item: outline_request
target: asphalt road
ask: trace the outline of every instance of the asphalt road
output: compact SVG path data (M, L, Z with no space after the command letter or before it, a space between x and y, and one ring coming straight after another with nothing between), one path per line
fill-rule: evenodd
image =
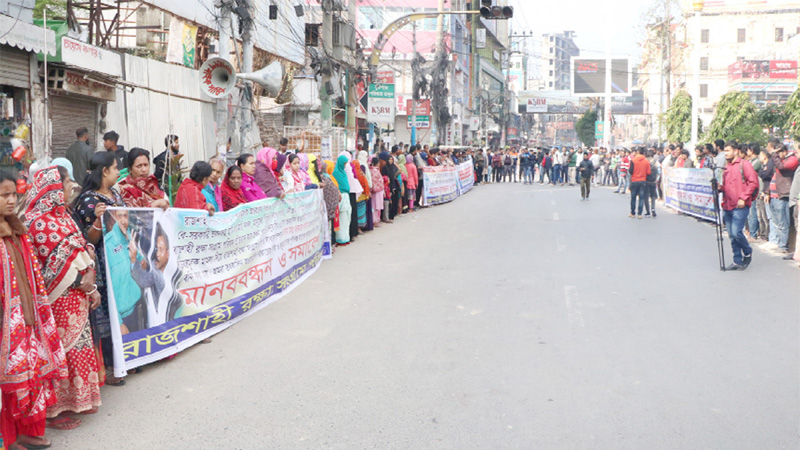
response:
M504 184L481 186L454 202L407 215L341 249L310 279L287 296L217 336L210 345L197 345L170 361L149 366L142 374L129 376L127 386L102 388L104 406L74 431L47 431L56 449L711 449L796 449L800 447L800 268L758 250L747 272L720 273L713 227L664 210L656 219L628 219L628 198L597 188L588 202L581 202L578 188Z

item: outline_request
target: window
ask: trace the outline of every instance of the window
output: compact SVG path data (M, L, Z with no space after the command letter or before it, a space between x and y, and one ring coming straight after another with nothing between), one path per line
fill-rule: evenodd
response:
M551 35L549 38L549 41L552 42L554 41L554 36Z
M551 87L553 87L553 82L549 82L549 87L553 88Z
M550 47L549 51L550 53L554 53L554 48L552 47Z
M744 43L746 40L746 29L741 29L741 28L737 30L737 42L740 43Z
M709 43L709 31L708 29L705 29L701 30L701 43Z
M361 7L357 10L359 11L358 24L360 29L373 29L382 30L385 26L383 19L382 8L366 7Z
M552 70L549 71L549 76L553 76L554 75L554 71Z
M775 28L775 42L783 42L784 38L784 29L782 28Z
M700 98L708 98L708 85L706 84L700 84Z
M305 24L305 42L306 46L313 47L319 46L320 24Z
M700 69L703 70L709 70L709 58L707 57L701 57L700 60Z
M553 58L549 59L549 64L552 65L554 64L554 60L552 59Z

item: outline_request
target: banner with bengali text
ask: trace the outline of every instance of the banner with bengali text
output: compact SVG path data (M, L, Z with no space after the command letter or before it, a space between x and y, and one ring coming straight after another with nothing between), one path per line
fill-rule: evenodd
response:
M459 194L458 189L458 178L456 166L435 166L423 168L423 193L422 198L424 206L434 205L449 202L457 198Z
M463 195L474 187L475 179L474 166L471 158L470 160L457 165L457 171L459 191L459 195Z
M445 166L423 167L423 191L422 198L424 206L434 205L449 202L466 193L473 188L475 182L474 169L471 158L470 160L459 164L455 166Z
M715 213L711 183L712 171L708 169L664 168L664 193L666 206L687 214L706 220L715 222Z
M171 356L219 332L280 298L308 277L319 267L321 260L330 257L330 233L321 190L310 190L280 199L272 198L241 205L235 209L210 216L204 211L177 209L110 208L103 218L104 248L111 329L114 346L114 375L124 376L127 370Z

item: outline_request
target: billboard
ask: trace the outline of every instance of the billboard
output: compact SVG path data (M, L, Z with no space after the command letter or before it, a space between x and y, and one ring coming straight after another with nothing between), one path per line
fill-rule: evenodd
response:
M612 114L644 114L644 90L632 90L630 97L612 97Z
M571 64L572 73L571 82L571 91L574 96L600 97L605 95L606 75L606 59L571 57ZM627 96L631 95L632 73L630 67L630 62L628 58L615 58L611 58L611 95L616 96Z
M740 60L728 66L728 79L730 83L735 83L740 81L763 81L789 79L790 80L796 80L798 76L798 62L791 60Z
M526 113L547 113L547 99L539 97L527 98Z

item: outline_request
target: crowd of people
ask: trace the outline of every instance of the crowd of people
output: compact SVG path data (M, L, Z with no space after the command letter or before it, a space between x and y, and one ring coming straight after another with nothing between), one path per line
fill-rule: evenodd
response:
M335 160L324 160L304 151L304 139L297 149L288 149L288 139L282 139L276 149L266 146L255 154L244 153L231 162L219 158L195 162L185 169L178 135L167 135L164 150L152 159L149 151L135 147L125 151L114 131L104 135L104 151L93 152L86 142L88 133L83 127L76 132L77 139L63 157L41 167L35 163L29 169L29 189L20 199L17 178L0 172L0 230L5 298L2 332L6 341L0 349L0 356L7 362L0 376L2 395L0 430L6 445L11 449L48 448L45 427L67 430L80 426L79 414L95 414L101 404L100 386L123 386L126 379L114 377L106 265L124 262L131 239L126 212L115 211L113 230L105 234L103 216L110 207L163 208L173 207L203 210L212 214L265 198L278 198L312 189L322 189L334 246L350 245L357 237L422 206L423 169L430 166L452 166L472 160L477 183L520 182L580 186L582 200L589 200L592 185L610 185L619 193L630 194L630 218L656 217L656 199L664 197L661 176L666 167L714 169L723 196L722 211L735 257L730 270L744 270L751 262L753 241L763 241L787 253L791 217L796 221L800 181L797 155L775 139L765 147L720 141L697 148L694 160L681 145L617 150L579 148L451 150L399 143L388 148L380 144L372 154L361 148L340 153ZM123 334L132 326L130 310L136 299L115 298ZM120 254L120 260L106 261L106 246ZM145 282L148 273L142 271L136 282Z
M752 251L750 243L760 244L766 249L778 252L787 260L793 259L793 251L789 246L790 229L797 229L800 194L800 166L796 152L776 138L770 138L764 149L757 143L726 142L720 139L695 147L694 157L681 143L660 147L639 147L631 149L534 148L489 149L475 153L476 174L485 182L519 182L534 184L538 174L539 184L566 185L573 186L580 183L582 200L589 200L591 185L616 186L615 193L630 194L630 218L657 217L656 201L664 199L663 173L666 168L711 169L723 196L720 214L731 239L735 262L728 266L727 270L743 270L751 263ZM486 173L482 175L482 167L486 167Z
M0 173L0 227L6 319L1 324L5 341L0 352L6 363L0 377L2 396L0 431L7 449L39 449L51 446L45 435L46 427L69 431L81 425L80 414L95 414L101 405L100 386L125 386L126 379L114 377L109 294L112 285L122 333L141 328L135 324L137 298L128 298L124 292L142 292L122 285L133 282L163 291L164 278L151 276L145 263L140 271L127 210L107 211L115 207L146 208L188 208L216 213L265 198L278 198L312 189L322 189L334 246L350 245L356 237L422 206L422 169L428 166L453 165L469 159L471 153L405 144L377 148L372 157L366 150L344 151L334 160L323 160L304 152L305 138L296 149L289 149L285 137L276 148L266 146L255 154L244 153L231 162L219 157L185 166L178 135L167 135L164 150L153 158L148 150L136 147L127 150L118 143L119 135L112 131L103 135L103 151L94 152L88 144L88 129L78 128L75 142L66 150L66 156L45 164L33 163L28 171L27 183L6 173ZM106 280L106 265L132 264L132 279ZM155 245L153 261L156 270L168 248L160 239ZM111 225L102 219L107 213L112 215ZM127 370L132 375L143 369Z

